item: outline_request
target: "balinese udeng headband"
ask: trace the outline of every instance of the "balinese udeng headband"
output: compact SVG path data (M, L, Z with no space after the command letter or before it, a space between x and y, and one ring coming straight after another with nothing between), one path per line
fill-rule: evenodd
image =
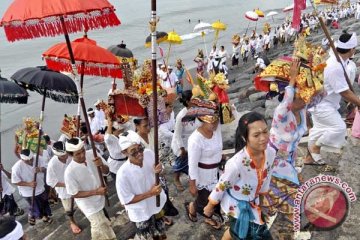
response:
M4 236L5 237L0 238L0 240L11 240L18 239L22 238L24 234L22 226L18 221L14 221L16 222L16 226L11 232Z
M67 154L66 151L65 144L63 142L59 141L60 142L55 142L52 147L52 150L55 155L60 157L65 155Z
M344 43L339 40L337 40L337 47L343 49L352 49L356 47L357 47L358 43L357 42L357 37L355 32L354 32L349 40L345 43Z
M65 148L67 152L74 152L78 151L82 149L84 145L84 142L79 138L74 138L78 140L78 143L76 145L69 142L69 141L73 140L71 139L65 143Z
M33 154L29 149L25 149L21 151L20 156L21 159L27 161L31 160L33 158Z

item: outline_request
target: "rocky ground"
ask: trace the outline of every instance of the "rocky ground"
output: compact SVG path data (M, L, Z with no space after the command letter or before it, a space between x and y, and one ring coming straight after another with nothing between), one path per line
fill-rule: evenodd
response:
M228 91L229 96L237 111L237 119L246 111L256 111L264 114L270 123L274 109L278 104L277 100L265 100L264 93L257 92L253 87L253 68L254 62L251 58L248 63L235 70L231 70L229 75L230 87ZM170 167L166 167L170 190L170 194L174 204L178 209L180 214L173 218L175 224L167 229L168 239L181 240L221 239L222 234L226 226L220 231L213 230L203 223L203 219L199 218L198 223L193 223L185 216L184 202L193 200L188 191L180 192L176 191L171 175ZM54 221L50 226L41 222L37 223L35 227L30 227L26 222L26 216L19 217L31 239L90 239L90 234L89 223L83 215L78 210L75 216L80 225L85 230L80 235L76 236L69 231L68 224L62 210L61 204L53 205ZM349 142L341 155L331 154L326 155L329 163L337 169L335 175L339 176L342 180L348 182L356 193L359 194L360 156L360 151L356 144L353 144L349 138ZM296 238L303 240L308 239L325 240L339 239L343 240L356 239L360 239L360 235L357 226L359 222L360 212L359 204L354 203L350 204L350 212L346 220L343 225L331 231L325 231L317 232L310 228L311 232L305 232ZM134 236L134 227L129 221L123 208L119 203L114 186L114 181L109 181L109 194L111 207L107 208L110 214L113 226L118 239L128 239ZM232 123L223 128L224 149L232 149L234 146L234 135L237 124L237 120ZM292 44L286 44L270 51L267 56L271 60L280 55L291 54L293 49ZM304 181L320 173L317 168L307 166L302 169ZM274 239L279 239L278 230L284 223L281 218L276 218L271 227L271 231ZM354 18L341 23L344 27L349 26L349 32L356 31L359 33L359 25ZM324 37L321 30L317 33L313 33L309 39L313 42L319 42ZM303 143L299 150L300 156L305 155L306 139L304 137ZM342 30L331 31L335 40ZM181 182L187 187L187 178L183 177ZM20 205L25 206L27 205L19 199ZM359 56L355 56L356 61Z

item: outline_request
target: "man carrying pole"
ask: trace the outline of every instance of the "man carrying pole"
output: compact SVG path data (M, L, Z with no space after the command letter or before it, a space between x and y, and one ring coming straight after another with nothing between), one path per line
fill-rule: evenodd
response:
M110 223L109 218L105 209L105 196L107 192L106 187L101 187L101 181L98 176L98 172L97 168L100 168L103 175L109 175L109 169L105 161L99 157L96 157L94 161L91 154L91 151L85 151L84 144L79 138L72 138L65 143L65 148L71 157L72 155L72 160L66 169L64 176L67 193L74 197L76 203L79 208L84 214L90 222L91 226L91 239L95 240L100 239L104 240L117 239Z

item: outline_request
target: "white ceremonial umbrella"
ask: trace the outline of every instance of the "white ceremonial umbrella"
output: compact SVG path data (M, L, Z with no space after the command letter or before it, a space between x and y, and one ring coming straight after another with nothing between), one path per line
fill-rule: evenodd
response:
M271 11L267 14L266 15L267 19L269 17L271 17L274 22L274 18L272 18L276 15L278 15L278 12L274 11Z

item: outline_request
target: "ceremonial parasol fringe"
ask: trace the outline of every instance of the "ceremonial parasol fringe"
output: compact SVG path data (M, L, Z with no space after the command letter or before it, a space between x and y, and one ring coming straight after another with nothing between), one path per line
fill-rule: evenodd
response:
M74 92L63 92L46 89L46 97L52 99L57 102L67 103L72 104L77 104L78 102L78 95L73 93ZM36 91L42 95L44 95L44 89L41 89L36 87L32 87L32 90Z
M3 103L11 103L26 104L27 102L28 97L26 96L22 96L20 97L16 95L0 94L0 102Z
M83 71L82 70L82 65L81 61L76 61L76 63L75 64L79 73L83 73L87 75L98 76L107 77L118 78L122 78L122 73L120 70L120 66L118 65L111 64L89 63L85 63L85 65ZM72 70L69 60L65 59L50 58L46 58L45 60L48 67L48 68L53 70L60 71L71 72Z
M60 17L47 17L49 18L35 19L28 20L24 22L20 21L13 21L5 23L3 25L8 41L12 42L18 40L27 39L31 39L41 37L56 36L64 33L60 20ZM84 31L84 29L93 29L110 27L119 25L120 23L119 19L116 16L112 9L105 9L102 13L98 10L87 13L79 13L71 15L64 16L66 27L68 33L72 33ZM84 26L84 21L86 22Z

